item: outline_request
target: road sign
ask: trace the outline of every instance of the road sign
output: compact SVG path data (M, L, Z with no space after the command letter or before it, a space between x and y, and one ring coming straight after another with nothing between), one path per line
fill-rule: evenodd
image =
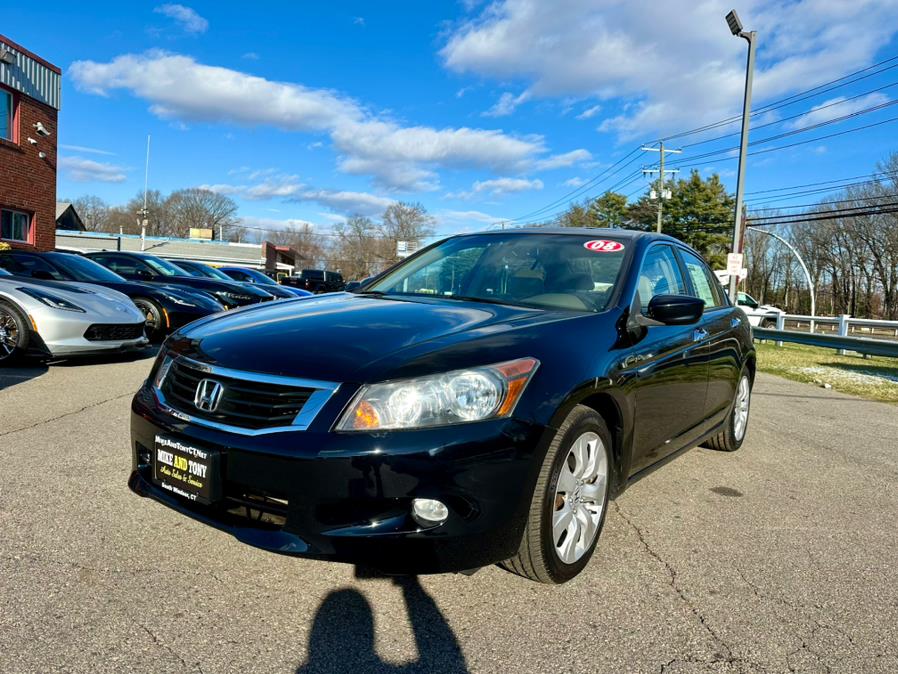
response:
M727 256L727 272L731 275L738 276L743 268L743 253L729 253Z

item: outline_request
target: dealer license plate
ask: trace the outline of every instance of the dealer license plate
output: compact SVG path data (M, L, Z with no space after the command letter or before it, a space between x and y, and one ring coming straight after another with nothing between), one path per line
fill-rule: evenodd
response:
M153 479L156 484L167 491L198 503L207 504L214 502L220 497L219 452L197 447L179 439L156 435L153 459Z

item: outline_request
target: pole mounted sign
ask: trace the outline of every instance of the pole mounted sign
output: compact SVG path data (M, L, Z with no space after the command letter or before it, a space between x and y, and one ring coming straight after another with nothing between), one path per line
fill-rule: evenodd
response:
M731 276L740 277L743 266L743 253L729 253L727 256L727 271Z

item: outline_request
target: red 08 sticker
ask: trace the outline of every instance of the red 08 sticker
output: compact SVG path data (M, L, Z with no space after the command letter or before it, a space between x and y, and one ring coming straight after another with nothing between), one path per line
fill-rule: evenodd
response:
M592 240L584 243L584 248L593 252L607 253L614 252L618 252L624 249L624 245L620 242L608 240Z

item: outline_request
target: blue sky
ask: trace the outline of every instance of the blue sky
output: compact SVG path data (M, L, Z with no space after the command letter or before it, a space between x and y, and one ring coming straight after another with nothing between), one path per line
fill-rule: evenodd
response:
M376 216L393 200L421 201L436 218L441 233L477 228L537 211L543 218L563 208L571 191L592 177L606 175L573 197L593 196L623 181L622 192L638 196L646 181L630 173L657 160L657 154L634 159L619 173L608 169L642 143L740 113L746 43L730 35L723 18L733 0L702 2L499 0L495 2L307 2L71 3L48 0L37 5L17 3L4 9L4 33L63 69L63 106L60 116L59 197L94 194L121 204L142 189L146 134L152 134L150 187L164 191L203 185L235 197L247 224L275 228L305 220L324 230L351 213ZM898 55L898 0L807 0L791 3L749 0L738 7L745 26L760 31L755 108ZM898 90L898 67L759 116L753 141L879 105L880 110L762 145L774 147L883 121L880 126L752 157L746 187L755 191L867 174L895 147L898 107L889 107ZM692 161L693 156L739 143L736 137L692 147L676 158L685 173L692 165L735 185L735 159L725 153ZM736 130L729 126L671 141L674 147Z

